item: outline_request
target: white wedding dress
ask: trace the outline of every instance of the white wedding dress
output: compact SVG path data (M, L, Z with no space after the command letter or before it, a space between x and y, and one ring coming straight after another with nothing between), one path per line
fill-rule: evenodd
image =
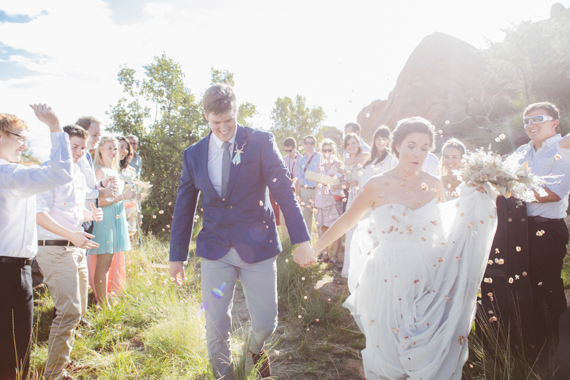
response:
M462 367L468 357L467 340L476 309L476 294L484 272L496 227L496 213L494 192L483 193L470 186L460 185L458 199L439 204L435 200L415 210L398 204L386 204L372 211L369 219L360 222L352 241L352 262L349 274L349 287L351 294L344 304L351 312L366 338L366 347L362 352L366 380L391 379L434 380L461 379Z

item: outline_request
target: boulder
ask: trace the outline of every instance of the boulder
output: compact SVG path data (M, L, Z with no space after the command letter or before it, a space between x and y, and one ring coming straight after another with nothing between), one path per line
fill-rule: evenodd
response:
M387 100L375 100L358 114L357 120L362 128L362 136L366 139L370 139L375 129L383 124L393 129L400 119L413 116L421 116L431 121L437 126L442 126L445 121L450 119L457 120L466 115L466 105L470 98L480 98L482 83L485 79L485 64L480 51L471 45L457 38L441 33L434 33L425 37L412 53L400 74L394 89L389 95ZM469 106L470 112L477 112L477 103L472 101Z

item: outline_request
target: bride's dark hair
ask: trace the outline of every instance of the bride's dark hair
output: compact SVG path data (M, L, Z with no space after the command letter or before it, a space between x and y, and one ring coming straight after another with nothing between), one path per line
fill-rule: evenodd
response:
M433 125L427 120L421 117L410 117L412 118L401 119L398 123L392 134L392 138L391 151L396 158L399 158L399 153L396 146L402 143L405 138L411 133L423 133L428 135L430 139L430 151L434 149L435 129Z

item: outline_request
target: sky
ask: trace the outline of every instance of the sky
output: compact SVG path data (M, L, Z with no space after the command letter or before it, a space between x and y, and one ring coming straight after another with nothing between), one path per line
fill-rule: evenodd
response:
M28 104L43 103L51 105L64 125L72 123L81 115L92 115L109 126L110 120L106 113L123 95L116 74L122 65L135 69L140 80L144 74L144 66L163 53L180 64L185 74L185 84L199 99L210 84L211 68L233 71L238 98L257 105L259 113L252 121L252 126L267 129L271 127L270 114L277 97L303 95L309 106L322 106L326 114L325 125L341 128L348 122L355 121L359 111L374 100L387 98L409 56L424 37L435 32L442 32L461 39L481 50L504 38L504 29L526 20L536 21L548 18L553 1L485 0L340 1L292 0L285 1L249 0L120 0L0 0L0 112L15 114L27 121L31 128L30 145L34 155L46 160L49 154L48 128L36 120ZM570 0L559 1L568 9Z

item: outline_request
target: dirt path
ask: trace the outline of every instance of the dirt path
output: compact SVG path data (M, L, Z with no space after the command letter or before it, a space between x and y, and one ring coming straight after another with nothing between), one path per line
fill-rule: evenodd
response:
M364 378L362 363L360 357L360 350L363 343L363 337L358 337L358 330L348 311L343 309L338 332L318 326L306 331L297 326L290 326L286 320L286 312L279 315L279 323L271 343L269 344L273 378L278 379L313 380L339 379L348 380L360 380ZM232 312L233 324L232 335L241 340L245 338L245 334L249 326L249 315L245 302L245 298L241 285L237 283ZM347 294L346 281L333 271L334 276L317 282L315 287L322 298L326 300ZM251 359L248 358L248 366L251 366Z

